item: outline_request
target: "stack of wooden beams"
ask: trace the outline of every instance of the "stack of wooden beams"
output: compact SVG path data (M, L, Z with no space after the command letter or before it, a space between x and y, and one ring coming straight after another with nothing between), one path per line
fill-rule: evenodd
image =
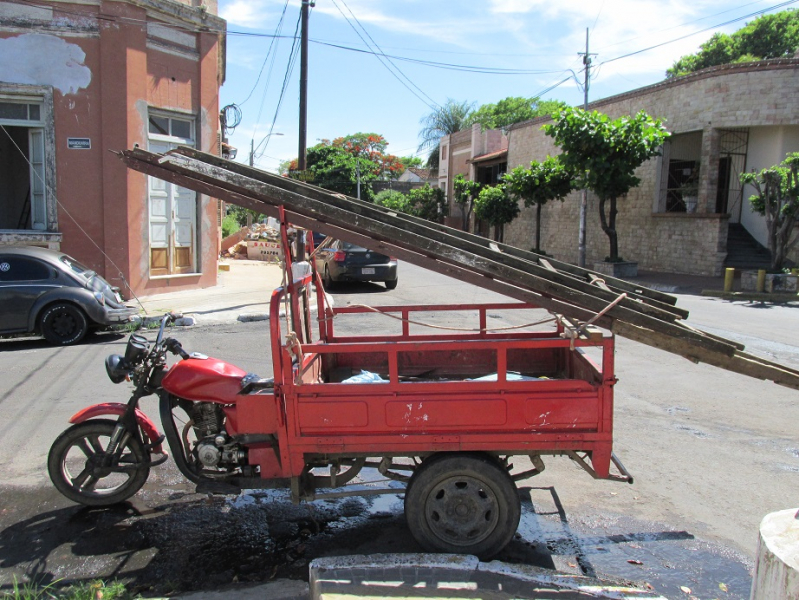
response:
M355 244L544 308L564 317L576 326L589 321L618 335L686 357L695 362L702 362L743 374L799 389L799 371L744 352L744 345L696 329L684 323L689 313L677 307L673 296L448 227L369 203L350 198L302 182L272 174L187 147L180 147L162 156L136 148L119 154L129 167L147 174L270 216L278 217L278 207L283 207L291 223Z

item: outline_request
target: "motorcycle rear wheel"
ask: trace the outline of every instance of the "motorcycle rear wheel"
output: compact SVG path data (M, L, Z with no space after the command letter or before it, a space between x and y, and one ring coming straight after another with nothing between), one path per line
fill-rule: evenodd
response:
M74 425L65 431L53 442L48 458L48 471L53 484L66 497L81 504L96 507L113 505L131 497L143 486L149 475L149 467L135 468L135 465L149 464L149 456L141 441L135 435L125 434L115 454L109 457L106 453L117 422L109 420L97 419Z

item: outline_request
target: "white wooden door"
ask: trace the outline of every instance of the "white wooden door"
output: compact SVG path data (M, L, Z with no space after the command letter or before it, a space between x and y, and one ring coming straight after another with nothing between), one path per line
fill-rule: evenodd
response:
M47 230L47 223L45 201L45 188L44 132L42 129L29 129L29 140L30 182L31 226L33 230Z
M196 192L187 189L153 177L148 177L150 268L151 276L191 273L196 272ZM176 146L167 142L150 140L150 151L158 153L165 152Z

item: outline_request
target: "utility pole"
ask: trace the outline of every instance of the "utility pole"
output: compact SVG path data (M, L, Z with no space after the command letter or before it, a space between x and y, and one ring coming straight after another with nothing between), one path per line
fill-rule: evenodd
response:
M586 232L587 210L587 189L583 189L580 207L579 220L578 247L578 266L585 267L586 263ZM592 54L589 53L589 28L586 28L586 46L585 53L577 53L583 56L584 72L584 110L588 111L588 97L590 74L591 58Z
M251 139L251 148L249 156L249 166L252 167L254 166L254 139Z
M301 55L300 76L299 123L298 171L306 171L307 165L307 152L306 148L307 126L307 96L308 74L308 34L309 8L315 5L309 0L302 0L301 11L301 46L300 51Z
M361 198L361 177L359 163L359 159L356 158L356 166L357 188L357 199L360 200Z

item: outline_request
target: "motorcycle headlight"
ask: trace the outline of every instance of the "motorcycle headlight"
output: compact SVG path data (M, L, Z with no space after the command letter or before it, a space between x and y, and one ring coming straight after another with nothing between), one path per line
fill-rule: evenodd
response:
M111 355L106 358L105 365L108 376L112 382L118 384L125 380L131 370L129 365L121 355Z

